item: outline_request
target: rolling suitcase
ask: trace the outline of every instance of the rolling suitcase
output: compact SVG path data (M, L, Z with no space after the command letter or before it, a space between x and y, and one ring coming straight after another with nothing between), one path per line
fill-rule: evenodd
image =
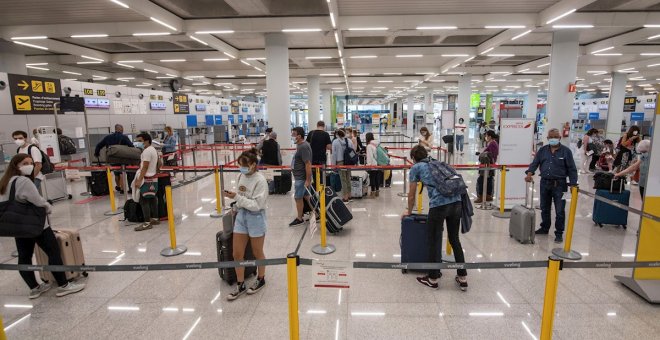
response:
M533 205L533 181L527 184L525 199L525 205L515 205L511 210L509 229L510 238L511 236L523 244L534 243L535 236L536 214Z
M361 199L368 194L369 186L369 178L361 176L351 176L351 198L357 198Z
M292 184L292 173L289 171L282 171L280 176L274 176L274 180L275 194L282 194L282 195L286 194L291 190Z
M628 211L598 200L594 200L594 204L593 208L592 217L593 222L602 228L603 224L620 225L625 229L627 229ZM619 185L618 192L613 192L617 190L612 190L615 183L613 180L612 182L610 190L596 190L596 195L607 199L612 200L624 205L629 205L630 195L630 191L625 189L622 181L617 182Z
M219 262L234 261L233 256L233 245L232 232L225 233L224 231L220 231L216 234L217 256ZM222 280L226 281L229 285L233 285L237 280L235 268L219 268L219 274ZM254 260L255 258L252 252L250 242L248 242L246 247L245 256L245 260ZM245 267L245 278L257 273L257 267Z
M161 177L158 177L158 189L156 195L158 203L158 217L161 219L167 219L168 215L167 208L167 204L165 191L167 186L171 186L171 179L169 175Z
M104 196L109 194L108 180L106 171L92 171L90 176L86 178L91 192L93 196Z
M81 239L78 231L61 229L63 230L53 230L60 249L60 252L62 259L64 265L84 265L85 261L84 256ZM48 257L39 246L35 246L35 256L38 265L48 265ZM81 275L86 277L88 274L85 272L72 272L65 272L67 280L72 281L80 277ZM40 274L41 279L46 282L50 282L56 284L55 280L51 272L42 272Z
M353 218L352 214L340 197L338 197L332 188L327 187L325 188L326 202L326 227L327 231L334 234L343 230L343 226ZM317 210L320 204L319 197L314 190L307 189L310 196L310 203L315 207L317 215L321 213Z
M427 222L428 216L424 214L412 214L402 219L401 226L400 244L401 252L401 263L424 263L429 262L429 246L428 242L429 238L427 226ZM438 245L438 258L442 258L442 249L441 245ZM407 269L402 269L403 274L407 272Z
M341 186L341 182L339 174L336 172L329 172L326 176L326 185L332 188L334 192L340 192L342 188Z

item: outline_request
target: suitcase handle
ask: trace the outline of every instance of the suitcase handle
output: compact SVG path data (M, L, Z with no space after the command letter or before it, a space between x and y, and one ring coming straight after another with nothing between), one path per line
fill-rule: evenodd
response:
M525 207L533 210L534 190L534 181L530 181L532 182L526 182ZM531 200L530 198L531 195ZM529 206L528 204L529 201Z
M410 218L415 222L424 223L426 223L427 222L428 216L423 214L411 214L407 216Z

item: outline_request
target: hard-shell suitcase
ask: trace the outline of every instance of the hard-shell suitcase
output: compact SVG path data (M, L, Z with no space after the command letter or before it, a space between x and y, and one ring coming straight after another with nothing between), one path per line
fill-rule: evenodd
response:
M93 196L104 196L109 194L108 180L106 171L92 171L90 176L87 179L89 186L91 192Z
M60 249L60 252L62 259L64 265L84 265L85 261L84 256L81 239L78 231L62 229L60 230L53 230ZM48 265L48 257L38 245L35 248L35 256L38 265ZM67 280L72 281L78 278L82 275L86 277L88 274L85 272L73 272L69 271L65 272ZM42 271L40 274L41 279L46 282L56 283L54 278L51 272Z
M217 253L218 261L220 262L233 261L233 232L226 233L220 230L216 235ZM226 281L229 285L233 285L237 280L235 268L219 268L219 274L222 280ZM255 260L251 247L250 242L248 242L246 247L245 256L244 255L245 260ZM245 278L257 273L257 267L245 267Z
M525 205L517 205L512 208L510 217L509 230L510 237L512 237L524 244L530 243L534 243L535 236L536 214L533 205L533 182L531 182L527 185L525 199Z
M592 214L592 220L602 228L604 224L621 225L625 230L627 227L628 211L611 205L607 203L595 199ZM630 190L624 190L623 181L617 183L619 184L618 192L614 192L611 187L609 191L600 189L596 191L596 195L607 199L612 200L624 205L629 205L630 195ZM612 181L612 186L614 186L614 181Z
M167 204L165 191L167 186L171 186L171 179L169 175L167 176L158 177L158 189L156 194L158 206L158 217L161 219L166 219L168 215L167 210Z
M401 263L424 263L429 262L429 246L428 241L429 239L427 221L428 217L426 214L412 214L403 218L401 224L400 246L401 250ZM438 258L442 258L442 249L441 245L438 245ZM402 269L403 274L407 272L407 269Z
M292 184L292 173L289 171L282 171L280 176L274 176L275 194L287 194L291 190Z
M351 176L351 198L362 198L368 194L369 186L369 177L359 176Z
M326 227L327 231L334 234L343 230L343 226L353 218L352 214L340 197L339 198L332 188L327 187L325 188L326 212ZM317 215L321 213L318 209L320 203L319 196L312 190L308 188L308 192L310 195L310 202L315 207Z

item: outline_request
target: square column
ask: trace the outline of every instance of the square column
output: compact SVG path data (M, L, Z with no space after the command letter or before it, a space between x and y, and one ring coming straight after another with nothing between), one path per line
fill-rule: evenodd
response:
M551 61L549 79L549 87L547 105L547 117L548 121L545 132L552 128L557 128L561 130L565 122L569 122L572 120L573 104L575 97L575 92L568 92L569 84L575 83L577 72L577 66L579 50L579 32L575 30L562 30L554 31L553 36L551 54Z
M410 95L407 98L407 116L406 114L407 121L406 132L408 136L413 137L414 135L414 126L413 128L414 122L414 96Z
M331 116L332 106L332 92L329 90L323 90L321 93L322 98L322 102L323 120L326 126L326 130L331 130L332 128L332 121Z
M283 136L279 138L281 144L285 147L289 147L291 143L290 138L286 138L291 133L291 119L289 91L289 61L287 37L284 33L265 33L266 57L267 61L266 66L267 100L266 104L269 117L269 124L278 135Z
M607 124L606 137L616 143L621 135L622 120L624 115L623 110L624 105L627 79L626 74L614 72L611 75L612 80L610 84L609 104L608 107Z
M456 116L456 124L460 118L463 118L466 125L469 121L470 105L470 100L472 92L471 89L471 74L465 74L459 78L458 87L458 92Z
M310 131L316 128L316 124L320 119L320 93L319 76L307 76L308 102L308 128Z
M538 92L538 88L529 88L527 98L524 104L524 114L526 118L531 119L536 119L537 112Z

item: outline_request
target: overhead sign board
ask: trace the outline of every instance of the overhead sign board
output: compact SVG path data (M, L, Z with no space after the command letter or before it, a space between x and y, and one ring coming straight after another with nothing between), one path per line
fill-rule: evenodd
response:
M623 111L626 112L634 112L636 108L636 97L626 97L624 100L624 107Z
M8 78L13 110L14 114L53 114L53 104L60 102L61 88L60 80L24 75L8 74Z
M239 105L240 105L238 100L231 100L231 113L234 114L239 114Z
M173 100L174 112L176 114L190 114L189 107L188 95L184 94L176 94L173 96Z

